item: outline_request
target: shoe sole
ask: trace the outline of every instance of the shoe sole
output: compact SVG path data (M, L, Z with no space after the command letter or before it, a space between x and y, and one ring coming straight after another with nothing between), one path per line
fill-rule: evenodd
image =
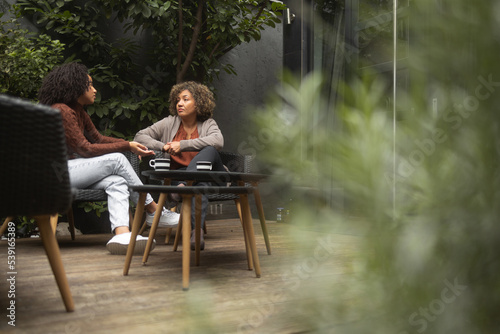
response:
M163 222L160 219L158 226L159 227L174 228L178 226L178 219L171 223ZM153 222L153 217L149 217L151 218L146 218L146 222L147 226L151 227Z
M113 255L126 255L128 247L128 244L112 243L108 243L106 246L107 250ZM133 255L143 255L146 248L147 242L149 240L138 240L140 241L136 241L134 249ZM152 251L155 247L156 242L154 240L150 251Z

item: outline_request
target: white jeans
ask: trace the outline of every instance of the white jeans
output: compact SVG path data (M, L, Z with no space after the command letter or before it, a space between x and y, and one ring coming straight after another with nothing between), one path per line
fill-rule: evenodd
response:
M68 166L70 182L72 187L83 189L104 189L108 196L108 208L112 231L121 226L129 226L129 198L136 206L139 196L137 192L129 193L128 185L141 185L143 184L125 156L120 153L111 153L100 156L89 158L80 158L68 160ZM149 204L153 201L152 197L148 194L146 198L145 205Z

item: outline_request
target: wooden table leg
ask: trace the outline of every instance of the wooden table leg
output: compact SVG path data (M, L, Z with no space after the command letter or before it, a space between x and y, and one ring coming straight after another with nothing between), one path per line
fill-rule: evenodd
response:
M256 277L261 277L260 263L259 260L256 245L254 232L251 213L248 200L248 196L245 194L240 195L242 208L242 212L244 220L243 222L245 226L244 225L245 232L247 236L252 256L253 264L255 269Z
M238 200L238 204L240 213L240 221L242 225L246 254L247 256L247 260L248 270L252 270L254 269L253 264L253 259L249 241L248 236L248 231L246 226L244 222L245 218L242 212L241 211L241 204L240 200Z
M257 208L261 226L265 242L268 255L271 255L271 248L270 244L264 212L261 200L260 193L258 189L258 184L254 182L252 185L254 189L254 193L255 203Z
M175 237L174 242L173 251L177 251L179 241L180 237L182 231L180 226L178 226ZM194 182L193 180L187 180L187 186L192 186ZM182 210L181 208L181 213L180 220L182 223ZM189 217L191 217L191 213L189 213Z
M131 237L129 245L127 249L124 268L123 271L123 275L128 275L128 273L134 250L137 236L139 231L141 221L144 210L145 202L147 193L139 193L139 198L134 218L132 226Z
M162 214L163 208L164 205L166 201L167 195L166 193L160 193L159 200L158 199L157 207L149 233L148 240L143 256L143 260L142 261L144 265L147 262L152 246L155 234Z
M200 253L201 245L200 247L201 237L201 219L202 195L195 195L195 250L195 265L198 266L200 265Z
M245 225L242 220L242 225L244 237L247 260L248 270L250 270L250 271L254 269L253 264L253 257L250 246L250 242L248 238L248 231Z
M237 210L240 221L242 225L244 236L245 245L247 258L248 268L249 270L253 270L253 263L248 241L243 222L243 218L241 208L241 203L239 198L234 200Z
M191 224L191 206L192 195L188 194L189 195L183 195L182 212L182 276L182 284L183 290L189 290L189 282L190 260L190 246Z
M179 241L182 230L182 222L183 218L182 211L182 205L181 207L181 211L179 221L179 223L176 230L175 239L174 237L173 251L177 251Z

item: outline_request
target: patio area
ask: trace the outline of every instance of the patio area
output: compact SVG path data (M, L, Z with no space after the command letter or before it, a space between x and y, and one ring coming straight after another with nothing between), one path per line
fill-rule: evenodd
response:
M1 311L0 331L4 333L115 333L289 333L308 332L307 324L297 321L292 310L300 294L295 293L304 278L295 269L302 256L291 236L298 227L285 223L267 222L273 255L267 255L259 221L254 219L254 225L262 272L262 278L256 278L254 272L247 269L241 225L237 219L208 220L208 233L205 238L207 247L201 254L201 264L198 268L193 265L194 252L192 252L190 287L189 291L181 291L181 251L172 252L172 242L168 245L163 244L165 229L159 229L156 238L157 244L146 266L142 266L141 256L134 256L128 276L122 276L125 256L111 256L104 247L109 238L109 234L78 235L74 242L67 236L58 237L63 261L75 304L75 313L66 313L41 243L40 239L16 239L16 260L15 302L16 308L15 328L8 325L9 319L4 315L9 304L7 277L0 280ZM327 255L330 249L336 248L335 254L321 257L324 262L339 269L331 272L332 280L348 271L359 237L352 234L331 234L323 253ZM0 261L3 275L7 276L7 241L0 241ZM324 233L303 230L304 240L324 239Z

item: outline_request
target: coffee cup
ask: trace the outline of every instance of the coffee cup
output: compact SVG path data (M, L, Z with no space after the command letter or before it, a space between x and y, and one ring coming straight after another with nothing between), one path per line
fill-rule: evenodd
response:
M168 158L157 158L153 160L150 160L148 164L156 170L169 170L170 168L170 159Z
M209 161L197 161L197 170L202 171L208 171L212 170L212 163Z

